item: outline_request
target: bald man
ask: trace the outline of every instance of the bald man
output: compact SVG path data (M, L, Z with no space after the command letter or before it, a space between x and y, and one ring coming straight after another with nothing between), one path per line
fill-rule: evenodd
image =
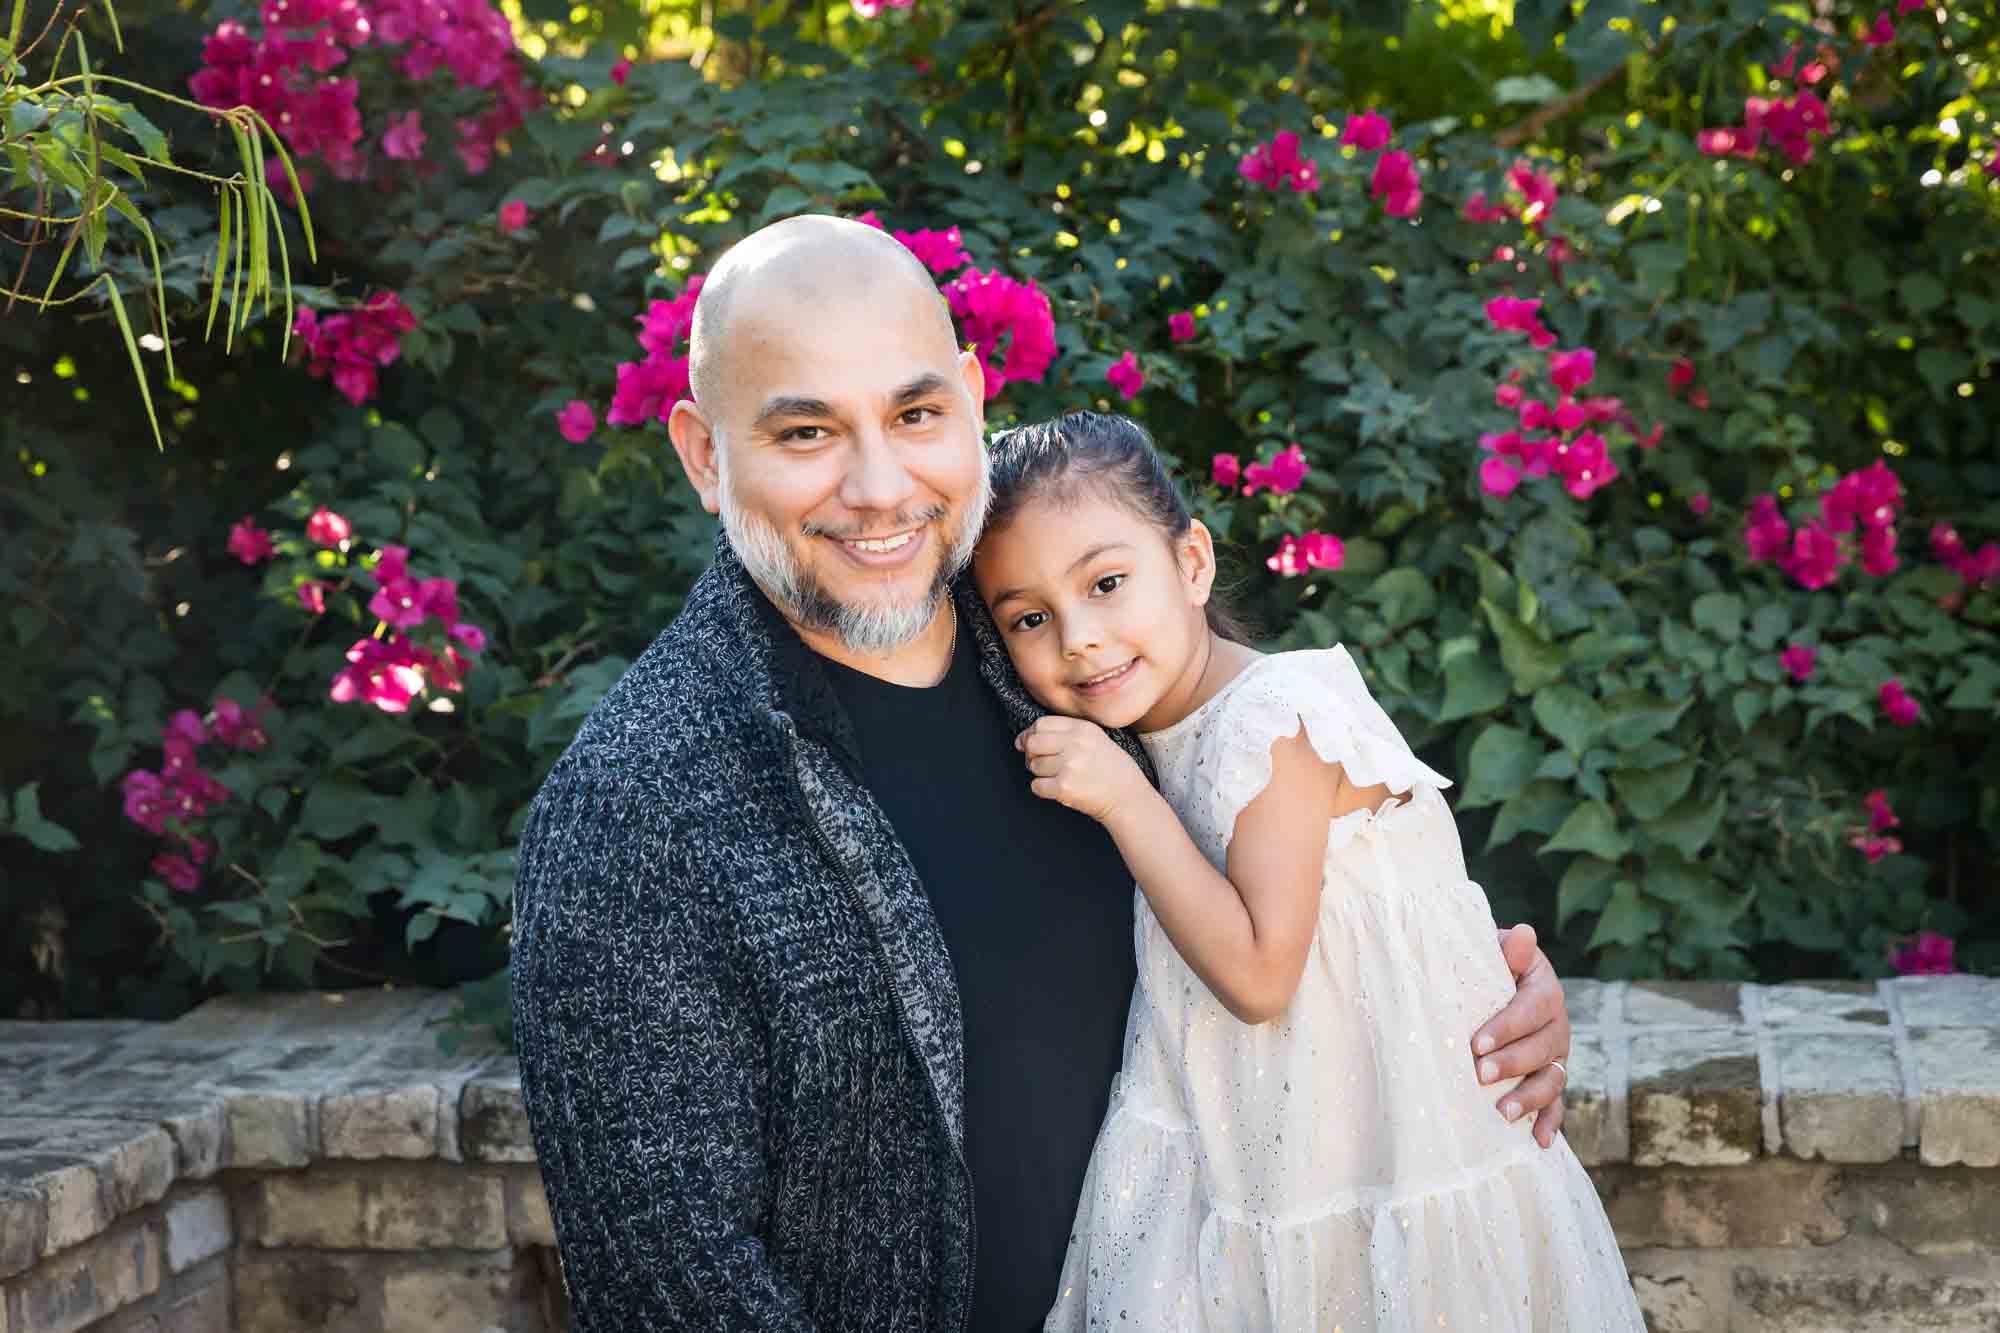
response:
M1098 824L1034 795L1011 740L1038 717L963 571L987 507L981 362L960 348L930 274L889 235L851 222L801 217L753 233L716 264L698 300L692 335L693 399L674 406L669 432L690 482L723 528L714 559L677 618L594 710L543 786L523 836L514 920L513 1001L525 1099L579 1333L698 1330L1005 1331L1037 1329L1052 1300L1090 1148L1111 1092L1134 975L1131 878ZM1524 927L1502 944L1520 986L1511 1005L1467 1042L1485 1083L1525 1075L1499 1113L1536 1115L1545 1146L1557 1129L1568 1026L1559 986Z

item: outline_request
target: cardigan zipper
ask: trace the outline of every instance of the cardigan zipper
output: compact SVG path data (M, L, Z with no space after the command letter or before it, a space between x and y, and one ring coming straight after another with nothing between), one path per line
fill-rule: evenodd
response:
M894 975L875 914L868 909L846 861L837 853L806 791L800 775L799 733L791 716L781 711L776 714L786 734L791 761L787 772L818 849L836 868L853 903L868 926L869 935L881 973L886 980ZM963 1250L964 1277L958 1328L963 1333L970 1321L977 1238L976 1210L971 1207L975 1185L961 1146L953 1145L954 1159L965 1189L967 1237ZM925 1084L942 1125L950 1122L934 1078L930 1074L924 1054L913 1033L900 995L896 995L894 1007L900 1034L921 1068L925 1068Z

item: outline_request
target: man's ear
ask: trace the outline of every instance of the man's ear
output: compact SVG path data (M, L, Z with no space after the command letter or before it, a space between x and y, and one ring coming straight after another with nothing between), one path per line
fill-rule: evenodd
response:
M976 416L980 437L984 437L985 418L984 405L986 401L985 390L985 367L976 353L970 349L959 352L959 367L963 383L970 396Z
M719 514L719 443L710 424L693 400L683 398L674 405L668 421L669 434L684 471L697 493L704 509L711 514Z
M1188 581L1194 605L1205 606L1211 596L1217 575L1217 568L1212 534L1200 520L1192 520L1189 529L1176 540L1176 555L1184 576Z

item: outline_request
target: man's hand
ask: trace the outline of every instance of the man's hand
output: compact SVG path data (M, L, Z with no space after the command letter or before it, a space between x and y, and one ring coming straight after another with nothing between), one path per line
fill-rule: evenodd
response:
M1048 714L1016 737L1016 748L1023 753L1032 774L1031 791L1038 797L1053 800L1105 823L1116 811L1153 792L1137 764L1096 724L1083 719Z
M1479 1029L1471 1042L1479 1080L1483 1085L1518 1076L1525 1076L1499 1103L1500 1112L1510 1121L1535 1111L1534 1137L1543 1148L1551 1146L1563 1120L1566 1071L1551 1063L1568 1057L1572 1034L1562 987L1537 943L1533 928L1522 923L1500 934L1500 947L1517 984L1516 995L1501 1012Z

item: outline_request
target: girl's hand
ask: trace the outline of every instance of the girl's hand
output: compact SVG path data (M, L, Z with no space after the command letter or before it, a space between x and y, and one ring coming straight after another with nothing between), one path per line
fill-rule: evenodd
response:
M1056 801L1102 822L1108 822L1118 810L1134 807L1152 789L1136 763L1098 725L1083 719L1049 714L1018 735L1015 741L1033 775L1031 790L1036 796Z

